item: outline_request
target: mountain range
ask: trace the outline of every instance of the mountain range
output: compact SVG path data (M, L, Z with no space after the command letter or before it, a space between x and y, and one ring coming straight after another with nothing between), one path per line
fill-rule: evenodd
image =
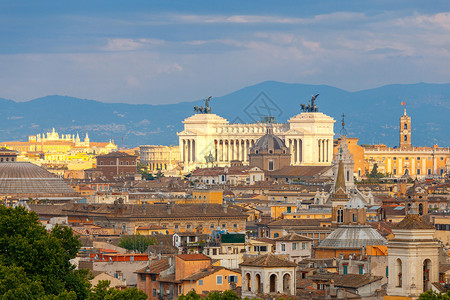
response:
M376 88L352 92L325 85L291 84L272 81L266 81L220 97L213 97L210 102L213 112L234 123L242 122L247 123L260 121L262 116L275 116L277 122L285 122L291 117L300 113L300 103L309 103L312 94L319 94L316 103L320 111L333 117L336 121L334 130L337 136L342 132L341 118L345 114L345 129L347 136L360 138L360 144L382 143L391 146L398 145L399 119L405 107L412 120L412 142L414 146L435 145L450 147L450 84L435 84L425 83L388 85ZM17 102L0 98L0 141L26 141L30 135L51 131L53 127L59 133L79 134L82 139L87 131L92 141L107 141L111 139L119 145L130 147L148 144L157 145L178 145L178 138L176 133L182 130L184 119L194 114L193 107L204 105L204 100L198 100L167 105L159 105L108 103L65 96L53 95L22 102ZM400 102L405 102L407 106L402 106Z

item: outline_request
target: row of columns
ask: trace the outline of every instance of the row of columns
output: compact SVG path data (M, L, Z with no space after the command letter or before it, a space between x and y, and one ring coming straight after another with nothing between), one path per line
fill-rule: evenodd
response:
M194 139L184 139L182 140L181 155L182 161L187 163L191 163L195 162L195 158L196 144Z
M296 139L288 138L287 141L287 145L290 150L291 156L291 164L293 165L300 164L303 160L303 143L302 139Z
M329 139L319 139L318 142L318 161L321 162L329 162L329 154L331 153L330 148L330 147L332 144Z
M214 140L215 153L215 157L216 161L221 162L228 162L234 160L242 161L244 162L248 162L248 155L250 152L250 148L253 147L256 141L254 139L236 140L227 139L223 140Z
M167 170L167 164L165 163L150 163L148 164L149 168L150 171L159 170Z

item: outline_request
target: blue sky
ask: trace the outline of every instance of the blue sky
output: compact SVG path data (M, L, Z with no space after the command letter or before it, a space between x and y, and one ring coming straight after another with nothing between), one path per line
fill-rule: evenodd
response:
M444 1L192 1L19 1L0 1L0 97L22 101L53 94L65 95L109 102L160 104L196 100L209 95L220 96L262 81L271 80L293 83L326 84L349 90L359 90L388 84L425 82L450 83L450 1Z

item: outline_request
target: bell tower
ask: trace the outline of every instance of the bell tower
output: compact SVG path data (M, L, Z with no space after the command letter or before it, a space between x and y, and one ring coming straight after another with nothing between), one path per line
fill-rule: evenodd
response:
M399 145L401 149L405 149L410 148L412 147L411 140L411 117L408 116L405 108L404 113L405 114L400 117L400 129L399 133L400 141Z

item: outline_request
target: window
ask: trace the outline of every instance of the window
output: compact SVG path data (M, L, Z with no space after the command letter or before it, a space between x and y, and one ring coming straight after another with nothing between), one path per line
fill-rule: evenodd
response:
M404 135L404 140L406 143L407 139L407 135Z
M103 165L103 161L102 162L101 160L100 165Z
M112 161L111 160L110 165L114 165L114 162Z
M428 169L427 172L428 175L431 175L432 174L431 169Z
M156 297L157 293L157 291L154 287L153 292L153 297Z
M140 274L140 280L143 282L147 281L146 280L146 274ZM117 274L118 275L116 272L115 275Z
M129 165L129 162L127 160L126 165Z
M348 264L343 264L343 273L344 275L348 274Z
M189 224L187 224L186 227L186 229L191 229L191 225Z
M409 157L406 157L405 160L409 160Z
M440 160L443 161L444 159L444 157L440 157Z
M393 160L397 160L397 157L393 157Z
M175 230L178 230L179 229L179 225L177 224L175 224L174 227Z
M397 174L397 170L395 169L393 169L393 174L396 175Z
M357 222L357 218L356 214L352 214L353 220L353 222Z
M291 207L287 207L287 212L290 213L291 213Z
M283 242L281 245L281 251L284 252L286 251L286 246Z
M203 280L199 280L198 284L199 286L203 286Z
M302 242L302 250L307 250L308 248L308 243L306 242Z
M274 238L278 238L279 237L279 233L274 233Z
M360 275L364 274L364 270L363 265L359 265L359 273Z
M234 275L230 275L228 279L230 283L237 283L238 279L238 277Z
M407 129L407 124L405 122L404 126L404 129Z
M156 281L156 274L151 274L151 281L154 281L152 282Z
M123 161L122 162L121 160L120 165L123 165Z
M217 277L216 275L216 284L221 285L223 280L222 275L218 275Z
M420 175L420 169L417 169L417 175Z
M421 160L421 158L419 157L417 157L417 160Z
M210 228L213 229L214 229L214 224L210 224Z
M236 230L237 228L237 224L233 224L233 226Z
M222 228L226 228L226 224L222 224Z
M269 171L273 171L274 169L274 165L273 161L269 161L269 165L268 169Z
M292 250L297 250L298 246L298 243L293 243L292 246Z

